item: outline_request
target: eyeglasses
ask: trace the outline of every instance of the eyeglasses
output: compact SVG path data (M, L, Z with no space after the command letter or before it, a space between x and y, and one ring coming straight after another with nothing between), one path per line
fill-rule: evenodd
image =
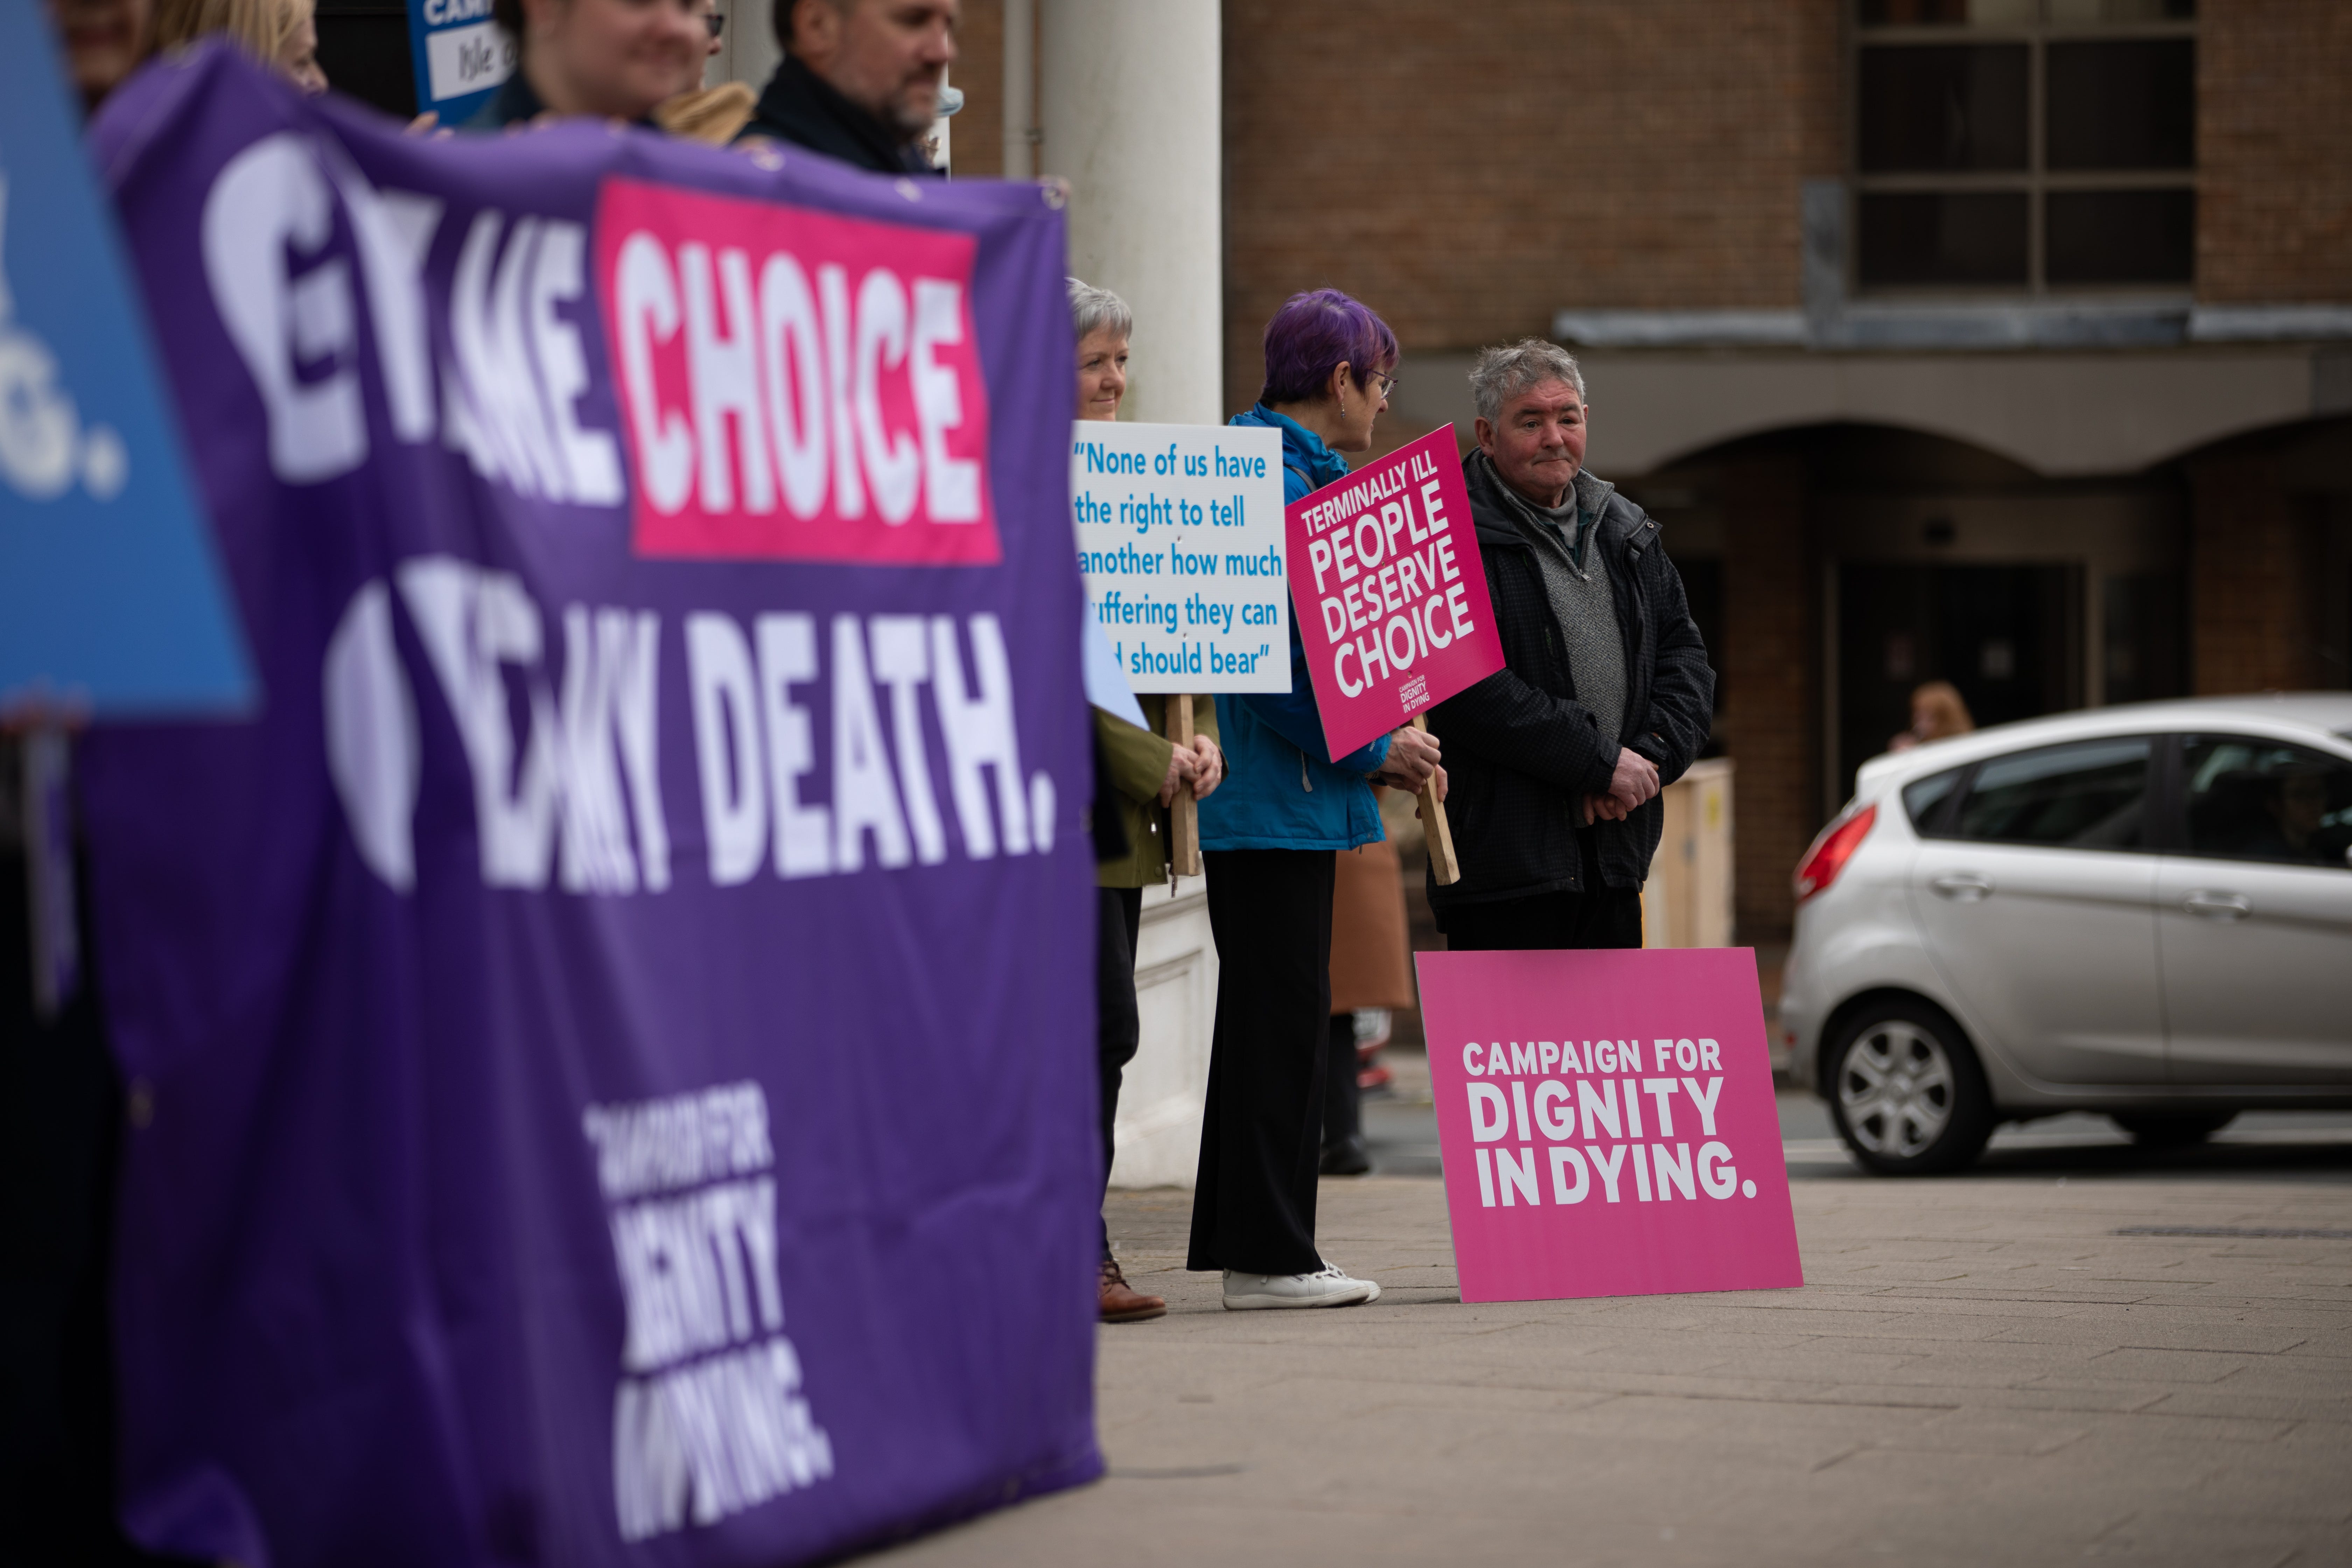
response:
M1366 374L1380 381L1380 395L1384 400L1393 395L1399 383L1397 378L1378 371L1369 371Z
M703 15L710 37L715 39L720 37L723 31L725 18L724 15L714 8Z

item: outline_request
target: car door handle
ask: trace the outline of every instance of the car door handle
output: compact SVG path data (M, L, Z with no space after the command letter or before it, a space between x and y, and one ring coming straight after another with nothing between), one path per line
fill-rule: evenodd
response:
M1929 883L1934 891L1947 899L1963 902L1979 901L1990 894L1994 889L1988 880L1971 874L1960 874L1936 878Z
M2193 915L2221 921L2234 921L2243 918L2251 912L2251 901L2242 896L2222 892L2200 890L2189 893L2182 900L2183 908Z

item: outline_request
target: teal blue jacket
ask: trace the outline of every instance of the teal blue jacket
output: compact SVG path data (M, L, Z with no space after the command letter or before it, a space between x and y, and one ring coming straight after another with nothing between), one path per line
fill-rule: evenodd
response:
M1205 850L1263 849L1339 850L1384 838L1374 794L1366 778L1383 765L1391 742L1387 735L1334 762L1328 756L1293 605L1290 636L1291 688L1286 693L1219 694L1215 707L1229 773L1222 785L1198 806L1202 845ZM1286 501L1294 501L1348 473L1347 463L1314 433L1261 404L1230 420L1231 425L1277 428L1283 438Z

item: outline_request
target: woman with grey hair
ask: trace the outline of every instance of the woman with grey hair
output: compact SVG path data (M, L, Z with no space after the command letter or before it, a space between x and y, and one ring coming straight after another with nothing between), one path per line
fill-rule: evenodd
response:
M1128 848L1124 857L1098 863L1097 980L1100 1126L1106 1181L1113 1155L1113 1126L1123 1069L1139 1047L1139 1019L1133 977L1142 889L1167 878L1168 808L1182 791L1201 799L1214 791L1224 772L1213 697L1192 698L1195 735L1190 750L1097 708L1091 712L1098 742L1099 773L1119 815ZM1124 395L1132 314L1118 295L1071 278L1067 283L1077 348L1077 418L1082 421L1115 421ZM1139 1321L1165 1314L1164 1299L1137 1292L1129 1285L1110 1249L1106 1226L1099 1277L1099 1317L1108 1323Z
M1078 344L1078 395L1076 417L1081 420L1114 420L1124 395L1133 320L1129 307L1115 293L1072 278L1067 280L1074 330Z

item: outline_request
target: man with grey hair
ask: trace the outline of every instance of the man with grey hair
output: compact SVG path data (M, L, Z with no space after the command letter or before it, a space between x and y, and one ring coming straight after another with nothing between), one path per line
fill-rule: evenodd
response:
M1471 374L1477 445L1464 462L1475 532L1507 667L1430 711L1429 727L1442 738L1453 781L1447 807L1462 879L1428 891L1451 950L1641 946L1640 891L1663 827L1659 789L1680 777L1710 732L1714 678L1677 573L1661 546L1659 524L1609 483L1583 471L1588 415L1581 368L1558 345L1534 338L1482 352Z

